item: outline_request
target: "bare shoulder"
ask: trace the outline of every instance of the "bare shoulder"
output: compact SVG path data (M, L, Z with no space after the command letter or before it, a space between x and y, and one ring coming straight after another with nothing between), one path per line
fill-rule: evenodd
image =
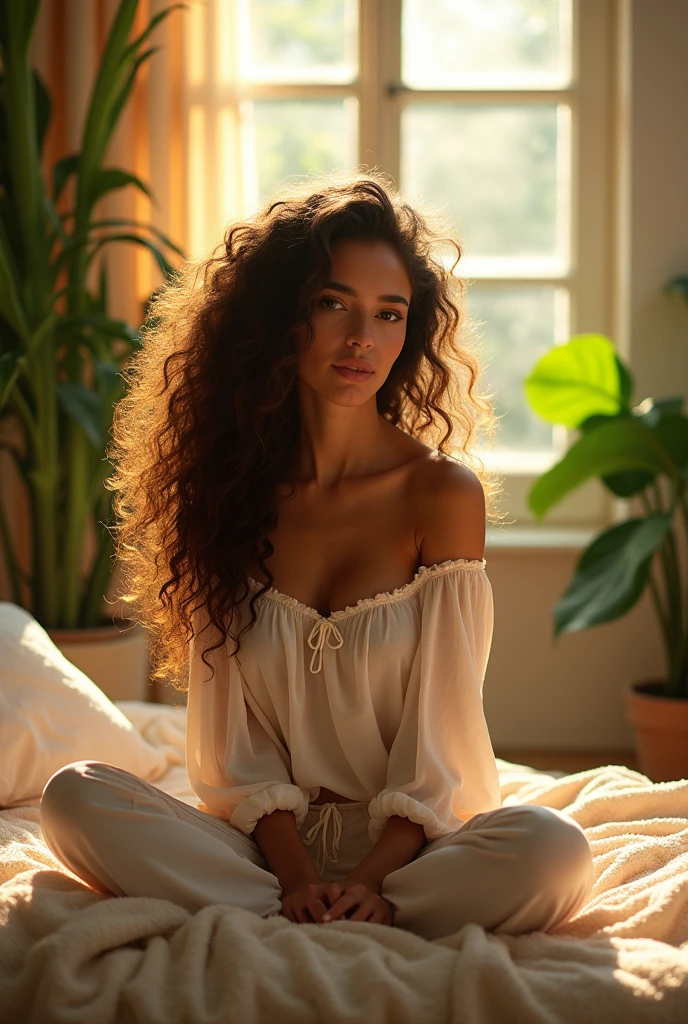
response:
M484 557L485 537L485 496L479 477L467 466L436 453L434 457L418 460L413 476L412 489L416 526L416 544L423 565L429 566L451 559L467 558L479 559Z

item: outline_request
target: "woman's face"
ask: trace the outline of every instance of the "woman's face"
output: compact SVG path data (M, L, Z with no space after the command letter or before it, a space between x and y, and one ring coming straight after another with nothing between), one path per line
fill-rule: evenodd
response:
M330 279L315 298L311 321L315 334L313 342L303 353L299 366L299 377L318 393L339 405L361 405L377 392L386 379L404 344L408 311L411 298L411 284L402 260L394 248L384 241L346 240L333 247ZM341 363L370 364L373 373L361 373L350 380L333 367ZM300 337L307 339L307 333L304 328Z

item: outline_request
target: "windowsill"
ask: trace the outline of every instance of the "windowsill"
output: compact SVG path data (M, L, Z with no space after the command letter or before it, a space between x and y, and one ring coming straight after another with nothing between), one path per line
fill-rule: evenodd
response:
M508 525L500 528L488 527L486 531L486 549L550 550L583 550L602 528L578 527L516 526Z

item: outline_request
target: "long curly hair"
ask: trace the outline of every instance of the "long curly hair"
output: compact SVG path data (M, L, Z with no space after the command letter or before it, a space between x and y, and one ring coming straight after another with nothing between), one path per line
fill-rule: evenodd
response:
M496 420L490 396L475 393L481 362L468 341L473 332L465 310L464 283L453 273L463 251L433 206L404 201L387 176L376 169L345 174L333 173L287 184L256 215L227 227L222 244L208 257L188 261L154 296L141 332L143 344L121 369L127 388L114 413L113 440L106 451L115 471L105 483L114 493L115 527L111 527L131 615L148 631L152 677L183 691L187 687L189 642L194 636L194 613L201 609L218 642L204 650L202 658L231 638L238 653L241 635L256 622L255 602L274 581L264 562L275 550L267 536L278 526L278 489L289 481L299 436L297 368L301 353L296 334L305 327L311 343L315 335L310 320L315 298L329 278L332 246L344 239L382 240L392 245L404 262L412 288L404 346L376 396L378 415L447 456L469 465L483 483L489 519L500 486L471 449L478 437L491 443ZM237 636L230 630L233 608L250 596L249 571L256 562L270 581L250 599L251 620ZM448 246L452 261L442 257Z

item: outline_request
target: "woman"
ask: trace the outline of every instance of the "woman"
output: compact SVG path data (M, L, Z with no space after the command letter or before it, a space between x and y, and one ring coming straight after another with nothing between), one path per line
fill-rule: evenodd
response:
M184 688L188 672L187 768L201 807L191 808L130 774L99 762L78 762L56 772L43 791L42 822L47 843L72 871L104 893L166 897L194 910L216 901L305 924L347 919L398 926L434 939L473 921L497 932L515 933L560 925L584 904L592 883L592 857L582 827L559 811L533 805L501 807L498 773L482 708L482 686L492 636L493 606L484 557L487 477L469 451L477 428L492 428L491 404L474 393L478 360L464 345L462 287L439 255L445 240L375 171L292 186L252 219L229 229L220 253L169 282L154 302L142 347L126 369L129 391L116 410L113 458L120 559L129 581L128 602L136 601L151 632L154 673Z

